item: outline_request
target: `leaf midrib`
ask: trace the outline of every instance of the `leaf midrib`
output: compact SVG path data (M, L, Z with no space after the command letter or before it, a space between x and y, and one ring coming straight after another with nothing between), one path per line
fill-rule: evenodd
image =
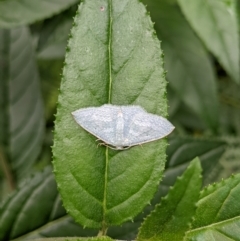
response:
M199 231L201 231L205 229L210 229L210 228L212 229L217 226L222 224L227 223L231 221L233 222L238 219L240 218L240 216L235 216L237 217L226 219L227 220L218 221L218 222L203 226L202 227L194 228L186 232L186 236L188 234L194 233L193 234Z
M108 0L108 8L109 20L109 24L108 33L109 31L108 40L108 53L109 81L109 90L108 88L109 93L108 97L108 101L109 105L111 103L112 85L112 0ZM106 218L107 206L106 208L107 200L107 190L108 172L109 158L109 154L108 147L106 147L106 151L105 153L106 159L105 164L105 168L104 187L103 208L103 215L102 230L104 233L104 229L105 231L107 225L106 222Z
M108 92L109 91L108 101L109 105L111 102L112 86L112 0L108 0L109 5L108 9L109 7L109 27L108 31L109 29L108 42L108 51L109 63L108 61L109 67L109 88Z

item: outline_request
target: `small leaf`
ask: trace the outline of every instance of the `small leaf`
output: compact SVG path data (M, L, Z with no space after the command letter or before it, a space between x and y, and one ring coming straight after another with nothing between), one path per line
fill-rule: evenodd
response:
M229 8L224 1L218 0L196 0L192 1L184 0L177 0L183 12L191 25L196 32L201 38L205 44L208 49L214 54L223 67L233 79L238 83L240 83L240 68L239 61L240 56L239 45L239 39L237 22L237 18L234 9Z
M196 205L195 205L199 198L199 194L202 186L201 179L201 169L200 162L197 158L193 160L187 169L184 173L176 182L173 187L165 198L162 198L161 203L156 206L153 212L149 215L141 226L140 231L138 235L137 241L170 241L177 241L182 240L184 236L186 231L189 230L189 225L194 214L195 213Z
M212 182L211 176L213 175L214 178L216 178L214 172L215 171L221 156L224 152L226 143L222 141L209 140L205 139L187 138L179 138L181 137L170 140L170 144L167 150L168 160L166 166L166 170L164 174L164 178L160 185L160 191L162 194L166 193L169 187L173 185L177 177L181 175L189 164L192 159L198 156L201 161L201 165L203 169L203 174L204 186L211 181Z
M239 205L238 207L240 196L239 198L240 182L240 174L235 175L237 176L233 176L216 184L210 185L201 192L200 199L198 205L197 211L195 216L195 220L193 224L193 228L199 228L205 226L210 225L214 223L224 221L229 219L234 218L240 215Z
M160 44L154 32L152 23L143 5L137 0L102 0L98 1L92 0L86 0L80 5L71 34L66 56L66 63L64 69L56 121L54 145L53 149L55 174L64 205L68 212L81 224L88 227L105 229L108 225L119 224L131 219L140 212L153 196L161 178L165 160L166 141L162 140L143 145L143 147L138 146L119 152L103 147L97 147L96 138L77 126L72 117L70 112L83 107L100 106L106 103L121 105L140 105L149 112L165 116L167 115L166 91L166 83L162 66Z
M239 226L240 210L239 208L240 198L239 194L240 190L240 174L235 175L237 176L233 176L216 184L210 185L201 192L199 200L197 204L197 209L192 228L192 230L187 233L185 240L209 240L206 238L210 237L213 238L210 240L239 240Z
M205 125L215 130L217 129L219 120L218 105L217 88L215 74L207 52L182 15L179 8L176 7L176 5L169 3L169 0L163 0L159 1L151 0L144 0L149 9L154 22L156 22L155 27L159 37L162 42L162 46L165 56L165 67L167 71L167 78L171 86L183 102L195 112L205 123Z
M44 128L43 109L38 73L34 57L34 52L30 34L28 28L25 27L12 30L0 30L0 114L0 145L2 148L5 155L5 161L8 165L14 179L19 179L25 176L29 171L36 159L42 147L43 133Z
M11 28L23 25L31 24L37 21L42 20L60 12L68 8L75 3L79 2L79 0L46 0L48 1L43 0L39 1L40 0L7 0L3 1L0 1L0 28Z

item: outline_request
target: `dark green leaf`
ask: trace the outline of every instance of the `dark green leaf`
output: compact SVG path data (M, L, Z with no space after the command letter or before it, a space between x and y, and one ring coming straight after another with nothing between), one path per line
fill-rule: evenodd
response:
M186 139L179 139L175 142L173 139L170 143L172 144L168 147L169 162L176 151L177 157L182 160L184 155L186 155L188 148L188 146L192 153L193 151L192 156L199 155L203 163L207 163L209 159L209 163L216 164L220 156L224 149L224 142L217 142L202 140L197 140L188 138ZM46 222L38 228L26 232L24 236L18 238L17 241L30 240L34 238L47 237L67 236L69 237L73 235L76 236L93 236L97 234L91 230L87 229L83 229L74 223L72 219L71 219L63 213L63 216L61 216L57 219L53 221L46 220ZM125 224L121 227L111 227L109 230L109 236L113 237L117 239L134 239L139 225L142 221L142 217L138 217L140 218L135 219L134 223L129 222ZM175 172L175 176L172 176L173 181L166 185L173 185L174 181L176 180L176 176L181 174L181 172ZM42 195L46 194L45 189L49 188L43 182L44 188L40 189L42 190ZM212 152L209 148L204 152L203 146L208 147L206 146L212 147ZM51 193L52 192L56 192L55 185L51 185L52 189ZM154 199L157 203L161 195L159 195ZM33 209L32 212L36 212L38 208L36 205L36 210ZM206 170L209 166L204 164ZM189 143L195 143L195 145L189 145ZM191 146L195 146L195 148L191 148ZM202 150L202 154L200 154L200 150ZM39 218L41 218L41 214L39 214ZM59 209L61 206L59 202ZM166 186L163 187L165 190ZM194 155L194 150L196 151ZM29 184L32 182L28 182ZM179 145L176 144L179 143Z
M200 162L197 157L195 160L193 160L181 177L178 178L172 189L171 189L166 197L162 198L161 203L155 206L155 209L151 213L146 219L142 225L139 233L137 239L139 241L177 241L182 240L184 236L186 231L189 230L189 224L194 214L196 209L196 205L195 205L199 198L199 194L201 189L202 183Z
M27 233L37 228L43 224L47 221L51 221L63 215L65 212L61 206L61 203L57 191L55 182L51 173L51 169L49 168L42 173L39 173L32 178L29 179L24 182L16 193L11 195L2 205L0 211L0 240L4 241L12 239L18 237Z
M66 64L64 68L56 122L55 139L53 151L54 155L54 164L57 182L65 207L74 218L78 222L85 226L105 229L108 225L119 224L130 219L140 212L152 197L161 178L165 160L166 141L162 140L131 148L125 151L114 151L102 146L97 148L96 138L77 126L71 116L71 112L82 107L97 106L107 103L122 105L134 104L140 105L150 112L165 116L167 115L166 92L166 85L162 63L160 45L153 29L153 25L143 5L136 0L111 1L105 0L88 0L80 5L79 11L76 17L66 57Z
M45 220L45 222L42 226L32 230L28 232L25 235L13 240L16 241L35 240L36 238L57 237L81 237L96 236L97 234L96 230L87 229L82 227L75 223L73 219L68 216L64 214L63 216L56 219L52 221L53 220ZM31 211L35 212L35 209Z
M56 112L57 100L59 92L61 77L59 73L61 72L63 65L63 60L39 60L38 63L41 80L42 92L44 102L45 106L45 113L46 121L52 124L52 123L54 116L53 116Z
M45 59L49 59L64 58L66 46L67 46L67 42L72 24L72 18L69 17L64 15L59 15L52 19L45 21L43 25L42 30L40 33L38 49L38 58Z
M11 28L23 25L31 24L37 21L42 20L60 12L68 8L75 3L79 2L79 0L39 0L7 0L0 2L0 28Z
M35 176L26 180L19 188L18 190L2 203L0 210L0 241L7 241L14 238L15 241L35 240L36 238L53 237L64 237L78 236L80 237L95 236L98 232L88 229L84 229L74 222L70 217L66 215L65 211L62 206L62 203L59 197L54 178L50 168L48 167L44 172L35 174Z
M181 175L187 167L192 159L198 156L200 159L203 170L203 179L205 185L216 180L215 178L220 178L214 174L218 169L218 163L221 156L225 150L225 142L212 140L191 138L179 138L181 137L170 140L170 144L167 150L168 160L166 167L165 176L160 186L160 191L162 194L166 193L169 187L173 185L177 177Z
M240 190L240 174L239 174L216 184L210 185L201 192L200 199L197 205L197 209L192 228L192 230L187 233L185 240L225 240L240 240L239 232L240 222L240 210L239 208L240 198L239 194Z
M214 71L208 55L203 46L183 17L179 9L174 4L170 4L168 0L154 1L156 0L144 0L147 5L153 19L160 40L162 40L162 46L165 56L167 76L171 86L176 92L182 101L188 106L204 121L206 125L216 130L218 126L218 106L216 82Z
M231 6L229 6L221 0L196 0L192 1L184 0L177 0L183 12L191 25L204 42L207 47L216 57L231 77L238 83L240 83L240 70L239 59L240 55L239 46L239 39L237 23L237 18L235 12Z
M0 114L0 146L2 147L5 157L5 163L9 164L9 169L12 174L13 178L22 178L27 174L35 161L41 149L43 134L44 123L43 116L43 108L39 82L38 73L35 62L33 48L29 31L27 28L19 28L12 30L0 30Z
M239 216L240 212L238 204L239 204L240 178L240 174L235 175L237 176L233 176L216 184L211 185L204 189L201 193L200 199L198 203L198 206L193 225L193 229L196 228L200 228L204 226L210 225L217 222L221 222Z
M240 135L240 94L239 96L240 90L240 85L239 85L232 81L226 78L224 78L219 81L219 86L221 109L221 116L220 120L221 126L221 132L226 135L230 135L235 134Z

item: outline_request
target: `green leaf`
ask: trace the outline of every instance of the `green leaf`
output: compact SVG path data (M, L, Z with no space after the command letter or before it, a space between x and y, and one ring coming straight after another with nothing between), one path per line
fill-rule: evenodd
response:
M223 78L219 83L219 92L221 107L221 117L220 121L221 125L221 132L225 135L232 135L234 132L234 135L239 136L240 134L240 103L240 85L239 85L234 82L229 80L230 79Z
M173 124L178 132L179 135L184 136L189 134L189 130L192 132L199 132L204 133L206 130L206 126L203 119L199 116L198 116L181 100L174 89L169 85L168 84L167 93L168 100L169 106L169 118L170 120Z
M74 217L76 221L87 227L100 228L104 231L107 226L124 222L131 219L140 212L153 196L161 179L165 161L166 140L161 140L131 148L125 151L115 151L102 146L97 147L96 138L85 131L76 124L71 116L71 112L82 107L97 106L107 103L122 105L134 104L142 106L149 112L165 116L167 115L166 91L166 83L162 66L160 44L154 32L152 23L143 5L136 0L113 1L105 0L87 0L80 5L71 34L64 69L56 121L54 145L53 149L55 174L64 205L68 212Z
M240 167L239 163L240 157L240 147L239 136L224 136L224 138L223 138L227 143L227 147L225 152L220 161L224 168L222 172L223 172L222 178L226 178L233 174L234 173L239 173L240 171Z
M29 171L36 159L41 149L43 137L44 122L43 117L43 108L38 75L38 71L36 66L31 38L28 28L25 27L12 30L0 30L0 114L0 147L2 147L5 158L4 158L3 162L9 166L8 173L15 179L19 179L25 176Z
M155 206L154 210L146 219L142 225L136 241L170 241L177 241L182 240L184 236L186 231L189 230L189 224L194 214L196 209L196 205L195 205L199 198L199 194L202 186L201 179L201 168L199 158L195 158L191 163L186 170L182 176L178 178L172 189L171 189L166 197L162 198L161 203Z
M168 0L154 1L156 0L144 0L149 9L154 22L156 22L155 27L159 37L162 42L162 46L165 56L165 67L167 71L167 78L171 86L183 102L195 112L205 123L208 126L214 130L217 130L219 118L218 111L218 101L215 74L207 53L203 46L190 27L182 15L179 9L174 4L170 4Z
M228 7L224 1L218 0L197 0L193 1L183 0L177 0L183 12L191 25L196 32L201 38L205 44L208 49L213 53L224 68L233 79L238 83L240 83L240 74L239 59L240 55L239 46L239 40L237 22L237 18L235 13L232 8Z
M204 185L211 182L217 180L215 179L219 177L215 173L215 171L218 171L218 163L221 156L224 152L226 143L222 141L203 139L189 138L187 137L183 138L178 138L170 139L170 144L167 150L168 160L166 165L166 169L163 180L160 186L160 192L162 195L168 191L169 187L173 185L177 177L181 175L187 167L192 159L198 156L201 161L201 165L203 169L203 175Z
M66 213L62 206L62 203L59 196L53 174L51 168L47 167L43 172L36 173L34 176L24 181L17 191L11 194L12 195L3 202L0 208L0 241L6 241L14 239L16 241L35 240L36 238L57 237L63 237L80 236L78 237L94 236L98 233L94 230L84 229L73 221Z
M200 195L200 199L197 204L197 209L192 228L192 230L187 233L185 240L239 240L239 227L240 211L239 207L240 199L239 195L240 189L240 173L235 176L231 176L231 177L216 184L210 185L202 191ZM212 239L206 239L210 237Z
M18 237L13 241L17 241L36 240L36 238L57 237L81 237L96 236L97 234L96 230L86 229L85 229L74 222L72 218L71 219L68 215L64 215L54 220L45 220L45 221L42 226L36 228L31 230L27 230L24 235ZM36 212L38 208L32 210L32 212ZM38 215L41 216L40 212ZM59 204L61 204L60 201Z
M31 24L37 21L45 19L50 17L68 8L75 3L79 2L79 0L46 0L48 1L43 0L39 1L40 0L7 0L0 2L0 28L11 28L23 25Z
M72 24L72 18L65 16L59 15L54 18L46 21L45 21L43 25L42 29L40 33L38 48L38 58L43 59L49 59L64 58L66 46L67 46L67 42Z
M32 178L27 179L20 187L18 191L10 196L1 206L0 211L0 240L4 241L12 239L20 236L40 226L46 222L46 220L51 221L62 215L65 212L61 206L61 204L56 187L56 184L54 180L53 175L51 175L51 169L47 168L43 173L38 173ZM29 224L29 219L31 221Z
M59 59L56 60L40 60L39 59L38 64L41 80L42 93L45 106L45 117L47 122L52 123L53 121L54 115L56 112L56 108L57 104L56 104L59 92L58 90L59 90L61 78L59 74L61 72L63 65L63 61Z
M235 175L237 176L233 176L216 184L210 185L201 192L200 199L198 205L197 211L195 216L195 220L193 223L193 228L200 228L204 226L210 225L217 222L221 222L232 218L236 218L240 214L239 205L240 175L240 174ZM207 209L209 211L203 211Z

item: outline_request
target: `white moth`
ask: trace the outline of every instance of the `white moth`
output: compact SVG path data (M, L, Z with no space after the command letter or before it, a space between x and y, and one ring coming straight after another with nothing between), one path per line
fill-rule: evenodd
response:
M138 106L120 106L108 104L98 107L92 107L84 108L71 112L76 122L83 128L104 142L104 144L108 146L113 149L122 150L126 149L133 146L142 144L160 139L165 137L173 131L175 127L166 119L160 116L153 114L147 113L142 107Z

